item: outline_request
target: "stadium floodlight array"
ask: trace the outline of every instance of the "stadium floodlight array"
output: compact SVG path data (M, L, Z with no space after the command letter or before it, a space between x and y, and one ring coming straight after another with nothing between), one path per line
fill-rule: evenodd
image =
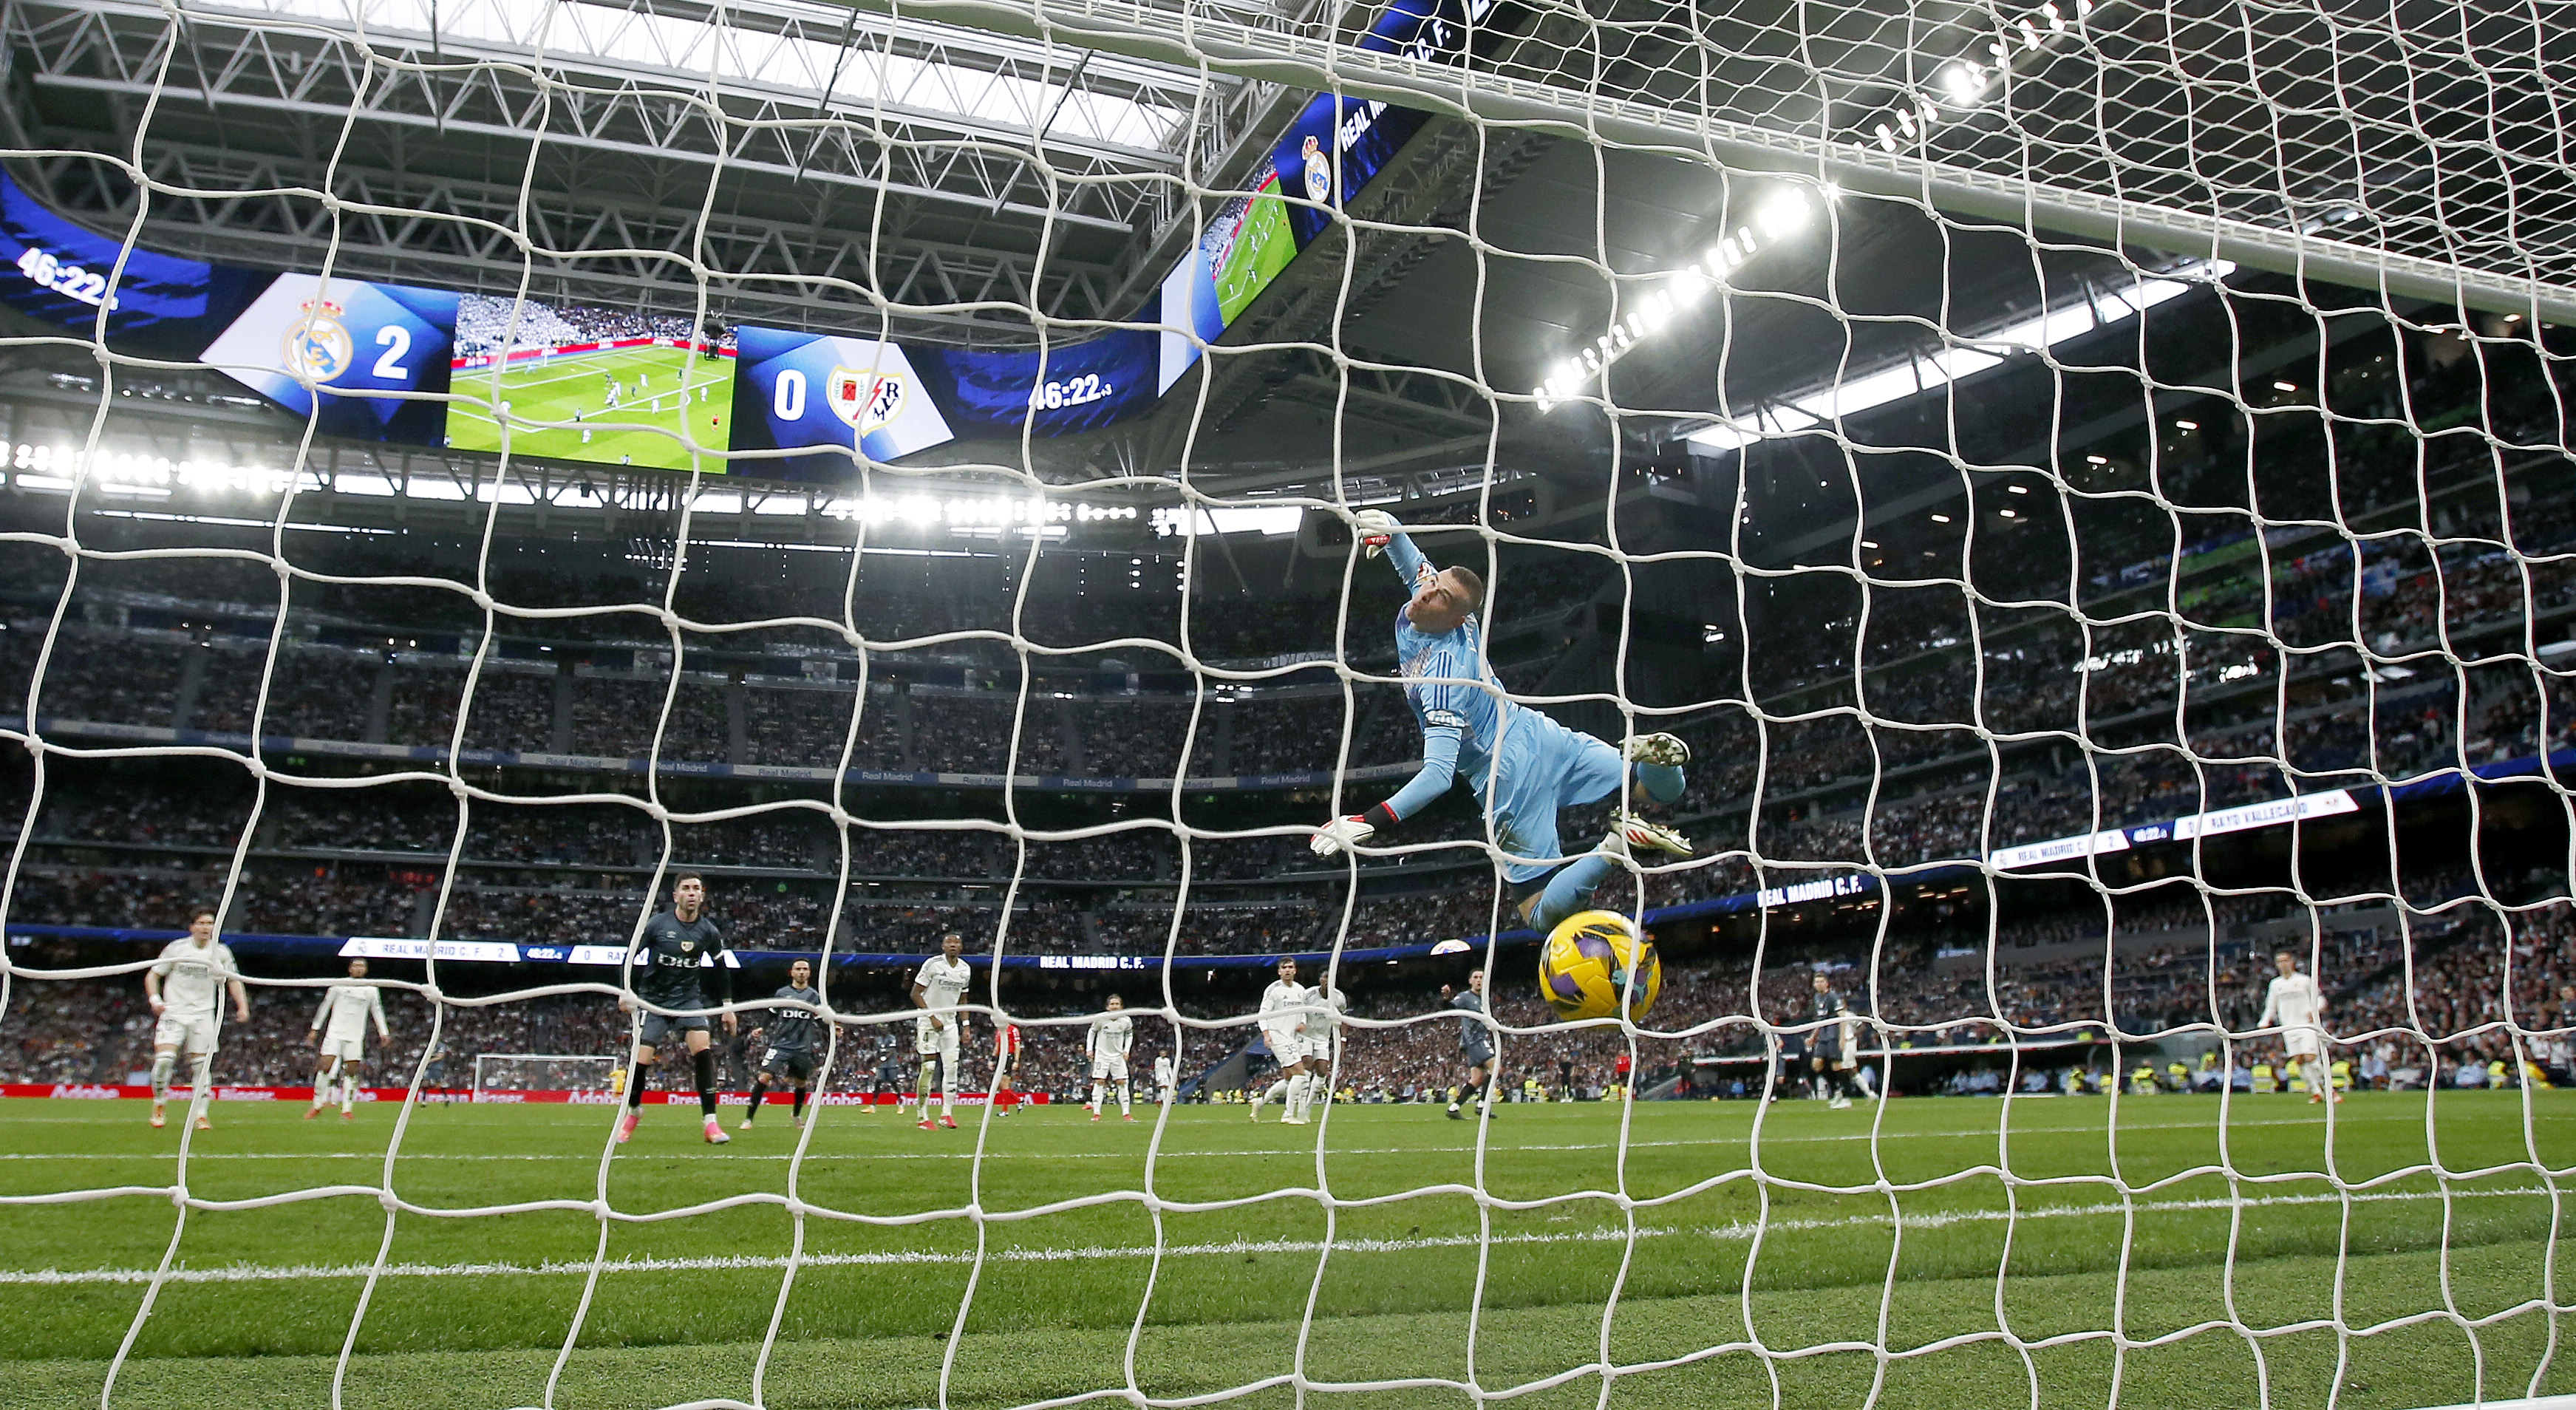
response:
M487 624L457 713L453 746L497 677L492 632L622 616L683 640L792 629L856 652L999 643L1022 683L1005 720L1006 758L1055 728L1027 668L1112 650L1186 670L1215 693L1293 669L1194 649L1235 526L1351 525L1385 498L1380 451L1343 450L1349 407L1363 402L1436 420L1477 512L1417 526L1422 548L1500 584L1496 618L1563 604L1514 603L1510 561L1606 567L1620 611L1601 678L1535 704L1620 741L1672 728L1702 742L1708 837L1690 860L1622 863L1642 909L1658 895L1827 884L1821 899L1894 895L1940 869L1991 918L2023 862L2071 863L2106 912L2152 882L2187 887L2206 951L2188 959L2191 1018L2113 1030L2118 954L2104 935L2087 1013L2036 1012L2017 998L1991 919L1952 937L1971 996L1934 1012L1895 959L1892 904L1853 993L1882 1086L1907 1049L1967 1024L2006 1057L2009 1083L2108 1029L2124 1055L2163 1040L2231 1055L2279 1046L2289 1025L2223 992L2217 940L2244 898L2269 898L2298 922L2288 943L2312 974L2330 951L2326 906L2385 906L2403 915L2401 954L2364 976L2332 1039L2354 1053L2385 1040L2437 1071L2501 1044L2518 1071L2564 1021L2517 984L2570 902L2565 866L2515 886L2488 875L2474 839L2456 895L2409 895L2392 789L2457 776L2474 715L2544 760L2519 804L2563 825L2569 796L2547 765L2564 738L2565 659L2544 636L2576 554L2538 547L2530 479L2567 456L2564 354L2546 335L2576 316L2564 38L2546 8L2465 5L2419 25L2397 11L2058 0L1895 16L1859 4L1604 13L1558 4L1444 3L1432 18L1336 30L1303 10L1134 0L924 0L824 20L786 3L628 16L611 6L190 6L119 16L177 51L208 43L318 51L350 88L294 100L362 133L481 84L475 137L528 148L529 177L621 141L663 143L706 182L690 237L640 258L617 223L542 222L423 173L454 205L382 203L210 167L158 105L221 104L247 80L144 68L130 80L144 116L129 151L1 152L16 168L84 167L133 186L113 268L22 260L20 272L95 312L88 330L0 339L95 359L83 450L23 487L72 496L60 532L4 536L60 554L24 719L37 782L5 894L21 896L46 777L64 759L186 756L238 761L257 786L254 821L283 794L430 780L457 802L430 938L441 939L478 809L626 806L651 819L661 843L651 892L665 896L680 830L742 817L807 813L830 823L843 885L875 832L988 831L1009 840L1005 917L1022 901L1029 846L1151 834L1201 843L1224 834L1183 817L1202 703L1160 794L1134 816L1068 833L1001 818L867 819L835 799L686 812L664 800L680 679L660 699L642 792L513 794L490 771L311 772L275 750L52 737L37 726L81 576L112 560L247 561L289 602L329 584L445 592L473 602ZM959 1346L1011 1277L1077 1258L1143 1260L1117 1379L997 1398L1017 1403L1213 1403L1291 1389L1452 1392L1480 1401L1752 1367L1738 1387L1794 1399L1800 1376L1856 1356L1872 1393L1919 1361L1995 1352L2010 1401L2054 1398L2057 1357L2096 1350L2122 1368L2198 1338L2226 1341L2206 1403L2267 1404L2296 1353L2347 1395L2347 1362L2428 1328L2454 1335L2457 1400L2562 1385L2554 1236L2568 1172L2546 1093L2524 1086L2511 1141L2454 1156L2427 1101L2420 1158L2352 1165L2374 1138L2329 1103L2315 1151L2240 1164L2241 1099L2191 1129L2196 1155L2161 1165L2020 1154L2067 1130L2008 1091L1985 1132L1994 1156L1929 1166L1892 1129L1900 1103L1828 1137L1770 1116L1671 1183L1630 1185L1648 1143L1623 1105L1599 1118L1600 1184L1535 1191L1515 1183L1510 1123L1477 1124L1472 1177L1338 1194L1351 1185L1322 1105L1308 1168L1211 1197L1173 1174L1171 1107L1133 1185L1015 1203L995 1194L985 1108L973 1176L952 1200L889 1210L816 1195L823 1109L784 1158L786 1174L729 1155L677 1206L633 1203L614 1177L608 1112L595 1169L539 1201L431 1207L404 1159L419 1103L405 1103L379 1171L345 1169L239 1200L195 1188L207 1138L149 1184L60 1182L2 1198L20 1221L93 1219L139 1194L181 1210L107 1375L106 1409L182 1264L183 1237L214 1212L372 1196L385 1210L338 1353L334 1394L361 1362L407 1219L595 1218L547 1395L586 1343L614 1233L674 1221L782 1213L791 1252L732 1266L772 1280L752 1398L707 1400L672 1386L665 1404L753 1404L816 1319L798 1300L818 1272L943 1261L969 1269L938 1361L937 1400L986 1398L961 1382ZM122 339L153 278L155 237L223 229L226 206L308 214L314 257L272 288L300 351L242 377L280 405L357 365L385 379L337 399L386 428L470 406L486 545L560 461L669 469L675 514L634 541L652 586L618 603L515 602L476 579L315 570L287 530L330 523L327 444L357 422L315 415L287 473L243 483L266 547L103 549L83 538L133 522L138 473L102 457L109 415L132 385L171 365L275 361L276 330L181 357ZM1009 600L955 631L892 638L848 611L787 619L695 620L676 609L693 547L745 540L749 503L711 477L837 474L843 504L930 502L968 480L1036 506L960 529L1024 555ZM897 191L985 172L968 202L1089 243L1161 220L1138 290L1217 231L1228 251L1266 210L1267 143L1333 92L1297 180L1268 196L1295 238L1279 266L1209 283L1214 325L1035 262L941 286L890 229L873 267L784 268L722 221L719 187L829 185L874 230ZM1170 636L1040 642L1036 568L1073 503L1052 430L1113 431L1116 474L1080 483L1184 541ZM1193 1259L1272 1259L1303 1290L1289 1371L1190 1383L1154 1378L1148 1348L1168 1317L1154 1290ZM2113 1230L2112 1303L2217 1222L2224 1307L2180 1325L2063 1327L2021 1301L2049 1266L2016 1263L2064 1222ZM2288 883L2212 866L2221 776L2267 769L2294 792L2380 806L2378 873L2318 874L2292 853ZM481 269L472 352L439 391L405 381L411 323L355 337L333 279L366 287L412 268L418 227L473 249ZM1758 1089L1820 1032L1762 978L1799 957L1799 934L1766 916L1748 979L1712 1007L1595 1023L1631 1056L1752 1034ZM1036 351L1021 433L954 438L982 458L940 467L906 460L929 382L906 362L932 346ZM1373 1331L1364 1375L1324 1366L1340 1282L1379 1277L1369 1260L1465 1246L1464 1317ZM1731 615L1703 627L1736 678L1724 694L1671 702L1634 689L1650 573L1718 580ZM2294 690L2328 678L2365 720L2384 691L2420 716L2425 681L2448 682L2449 752L2418 768L2366 736L2357 756L2312 768L2292 747ZM740 303L849 310L847 333L889 360L776 366L726 404L709 328ZM1763 1252L1838 1229L1871 1239L1873 1319L1856 1331L1799 1322ZM1970 1330L1911 1336L1907 1240L1993 1226L1990 1316ZM1463 262L1468 346L1391 356L1344 336L1437 250ZM1632 1276L1658 1248L1745 1249L1740 1265L1701 1289L1729 1318L1637 1343ZM1287 475L1227 437L1264 389L1289 382L1335 415L1329 460ZM2324 1309L2277 1317L2233 1290L2257 1275L2271 1218L2303 1210L2336 1223L2308 1276ZM2416 406L2407 370L2354 396L2336 382L2331 352L2355 327L2401 361L2436 349L2473 410ZM2463 934L2499 936L2492 1003L2456 1026L2425 1017L2418 977ZM1604 509L1543 534L1487 509L1523 463L1590 476ZM1125 394L1083 359L1105 331L1148 336L1170 389L1094 426L1045 419ZM1794 742L1873 761L1855 841L1810 823ZM1127 1001L1192 1036L1248 1037L1250 1013L1209 1013L1179 992L1186 870L1162 938L1158 991ZM853 592L880 549L926 554L905 513L818 515L801 551L841 553ZM433 948L416 990L442 1017L565 993L634 1000L633 976L472 993ZM618 1058L478 1055L473 1091L607 1089ZM2481 1298L2455 1291L2455 1211L2505 1205L2530 1266L2486 1269ZM1509 1300L1498 1264L1520 1244L1617 1250L1599 1282ZM2178 840L2148 835L2126 789L2158 760L2187 778L2159 817L2196 820L2178 871L2123 870L2119 854ZM1561 346L1508 346L1488 280L1570 280ZM633 341L614 402L574 410L543 399L570 339ZM2481 490L2432 508L2413 491L2345 512L2357 456L2405 465L2409 485L2466 459ZM1013 1231L1067 1211L1141 1211L1148 1241L1114 1249L1018 1246ZM2008 785L2052 749L2088 779L2074 812L2032 835ZM1589 175L1579 220L1535 225L1509 185L1547 150ZM1850 605L1767 656L1748 647L1773 592L1831 583ZM1692 478L1697 537L1633 538L1621 509L1648 480ZM1588 1352L1532 1367L1495 1341L1531 1306L1572 1312ZM1351 614L1329 664L1350 697L1391 679L1382 621ZM616 283L695 293L631 327L557 311ZM115 977L149 962L65 968L0 949L1 997ZM1901 808L1910 755L1965 740L1971 781ZM2323 637L2288 636L2291 580L2345 576ZM749 445L735 419L840 419L841 445ZM1166 1228L1213 1211L1312 1232L1194 1243ZM2147 371L2167 327L2221 336L2186 381ZM2103 562L2086 535L2114 518L2147 524L2161 555ZM2520 625L2454 641L2466 573ZM903 1011L836 1012L822 1071ZM1901 656L1953 692L1893 703L1876 672ZM1014 1015L997 978L982 978L974 1012L1077 1032L1081 1017ZM1798 1141L1865 1145L1857 1179L1797 1159ZM1451 1017L1354 1015L1353 1045ZM1948 832L1903 853L1890 819L1943 812ZM2215 723L2194 713L2221 685L2270 706ZM2436 1206L2443 1216L2375 1243L2375 1211ZM1496 1017L1498 1037L1531 1053L1565 1031ZM2219 586L2250 600L2207 615L2205 568L2250 564ZM1482 940L1500 1000L1527 951ZM1404 835L1362 844L1346 861L1435 853ZM1639 209L1656 171L1697 210ZM807 1253L849 1230L889 1240L860 1254ZM2304 428L2296 465L2267 460L2273 428ZM851 702L839 760L856 759L870 694ZM999 961L1021 942L1010 921L969 948ZM826 958L865 946L835 905ZM1316 767L1352 763L1352 709ZM1344 607L1384 568L1355 553ZM963 1253L898 1242L968 1229ZM1342 779L1332 815L1382 796ZM1601 1217L1568 1233L1536 1224L1570 1209ZM240 893L247 827L218 906Z

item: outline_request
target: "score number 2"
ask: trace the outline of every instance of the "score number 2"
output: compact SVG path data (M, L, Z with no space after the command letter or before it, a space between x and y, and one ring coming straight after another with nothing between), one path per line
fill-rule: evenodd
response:
M1083 405L1105 399L1115 394L1115 388L1095 373L1059 381L1040 382L1033 387L1029 400L1030 409L1054 410Z

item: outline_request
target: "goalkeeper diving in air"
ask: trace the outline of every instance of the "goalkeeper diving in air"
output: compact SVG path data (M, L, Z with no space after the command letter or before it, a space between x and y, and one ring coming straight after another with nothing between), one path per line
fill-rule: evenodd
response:
M1483 604L1484 585L1467 568L1434 569L1389 515L1370 509L1353 516L1370 557L1383 550L1413 593L1394 623L1400 671L1423 737L1423 768L1400 792L1360 814L1330 821L1309 841L1313 852L1326 857L1373 838L1435 801L1463 773L1486 808L1523 923L1543 931L1590 906L1594 894L1637 848L1691 855L1690 843L1677 832L1634 815L1645 802L1670 803L1682 794L1688 745L1668 732L1635 736L1623 750L1508 700L1486 666L1476 612ZM1559 864L1558 811L1599 800L1624 788L1623 806L1599 848Z

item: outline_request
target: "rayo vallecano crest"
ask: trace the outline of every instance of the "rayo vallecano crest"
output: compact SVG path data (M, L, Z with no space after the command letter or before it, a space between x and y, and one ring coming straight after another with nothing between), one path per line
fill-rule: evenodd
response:
M863 436L895 421L903 410L907 395L906 377L895 371L864 371L836 365L829 377L828 400L834 414Z
M315 383L330 383L353 364L354 340L339 319L345 310L341 304L327 300L312 300L300 304L304 316L287 329L284 351L286 368Z

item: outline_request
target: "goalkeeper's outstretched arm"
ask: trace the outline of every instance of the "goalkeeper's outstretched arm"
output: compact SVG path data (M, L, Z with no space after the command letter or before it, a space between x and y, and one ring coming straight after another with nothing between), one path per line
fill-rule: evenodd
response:
M1364 510L1354 515L1361 542L1370 556L1384 551L1408 591L1417 588L1424 577L1436 575L1436 571L1402 531L1397 521L1384 511Z
M1454 781L1463 730L1457 725L1427 726L1424 731L1424 763L1420 772L1393 796L1356 815L1340 818L1325 825L1310 842L1310 849L1320 856L1331 856L1349 846L1360 843L1416 813L1448 791Z

